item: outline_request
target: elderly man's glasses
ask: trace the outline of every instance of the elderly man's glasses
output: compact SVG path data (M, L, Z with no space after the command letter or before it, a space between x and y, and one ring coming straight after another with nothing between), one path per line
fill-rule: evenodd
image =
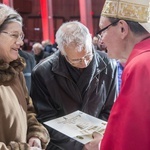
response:
M16 40L19 38L22 40L24 39L24 34L23 33L21 34L17 33L13 32L15 33L12 32L2 31L2 33L8 34L8 35Z
M111 26L117 25L116 24L120 21L118 20L116 21L115 21L104 28L98 31L96 34L98 38L102 38L101 37L102 32L106 30Z
M79 59L71 59L73 60L69 59L66 55L65 57L68 62L74 65L76 65L82 63L84 61L88 62L92 60L93 56L93 53L89 53L91 54L88 54L83 57Z

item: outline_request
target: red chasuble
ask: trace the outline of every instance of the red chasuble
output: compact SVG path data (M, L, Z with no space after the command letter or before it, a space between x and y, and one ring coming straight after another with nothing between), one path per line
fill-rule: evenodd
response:
M122 82L120 94L117 99L112 109L108 122L107 128L102 141L100 150L150 150L150 39L148 39L136 44L128 60L123 72L122 77Z

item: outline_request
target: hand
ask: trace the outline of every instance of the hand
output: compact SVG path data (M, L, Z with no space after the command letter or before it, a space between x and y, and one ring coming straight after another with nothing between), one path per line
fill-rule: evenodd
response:
M43 150L40 148L34 147L30 147L30 150Z
M90 142L86 144L85 145L83 149L84 150L100 150L100 142L102 138L102 135L96 132L95 132L91 135L93 136L93 140Z
M41 150L42 148L40 139L35 137L33 137L29 139L28 143L30 146L32 150Z

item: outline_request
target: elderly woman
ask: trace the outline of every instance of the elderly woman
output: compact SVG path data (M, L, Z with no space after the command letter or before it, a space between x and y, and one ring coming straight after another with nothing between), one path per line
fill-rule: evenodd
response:
M49 136L47 130L36 120L34 110L31 99L28 94L23 75L22 71L25 65L25 63L23 59L19 57L18 53L18 49L23 45L23 41L24 35L22 29L22 19L20 15L16 11L9 7L3 4L0 4L0 149L5 150L36 150L45 149L47 144L49 141Z

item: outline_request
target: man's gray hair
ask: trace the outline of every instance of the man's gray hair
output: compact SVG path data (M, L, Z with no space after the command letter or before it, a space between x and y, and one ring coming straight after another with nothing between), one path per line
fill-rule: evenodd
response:
M90 33L87 27L81 23L77 21L72 21L64 23L63 23L58 30L56 34L56 42L58 45L59 50L65 55L65 47L68 47L74 49L72 50L82 51L84 49L88 50L87 51L92 49L92 38Z

